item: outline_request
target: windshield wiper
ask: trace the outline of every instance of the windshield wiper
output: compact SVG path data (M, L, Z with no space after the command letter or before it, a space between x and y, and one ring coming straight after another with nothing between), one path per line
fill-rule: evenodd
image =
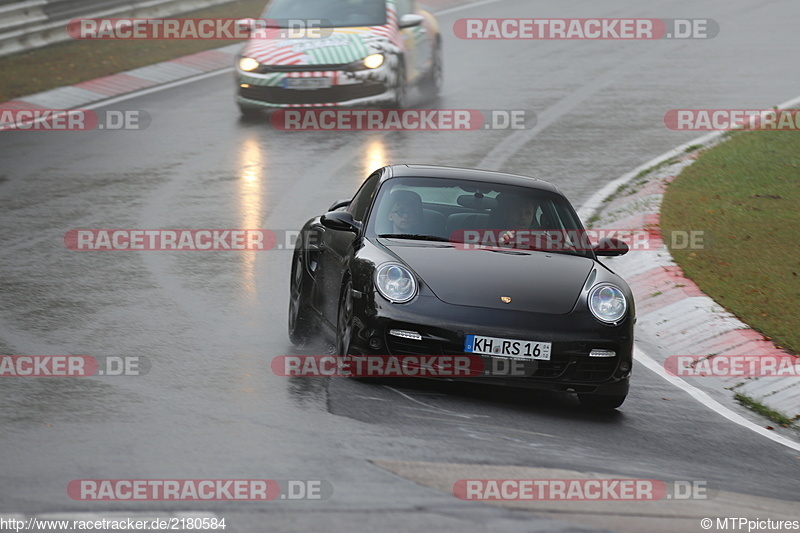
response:
M441 242L450 242L450 239L438 236L433 235L413 234L395 234L391 233L389 234L379 234L378 237L383 238L410 239L430 241Z

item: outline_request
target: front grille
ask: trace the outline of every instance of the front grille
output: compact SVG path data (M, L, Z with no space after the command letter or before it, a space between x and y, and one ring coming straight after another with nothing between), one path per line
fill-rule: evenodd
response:
M561 377L567 369L569 364L568 361L551 360L549 361L536 361L537 368L532 377L543 378L548 378L552 379Z
M392 335L387 335L387 346L390 355L423 355L428 356L451 355L458 355L463 354L463 350L453 354L447 353L443 350L442 343L423 338L419 341L397 337Z
M619 357L603 359L588 358L588 349L578 348L571 343L560 346L557 342L553 347L553 355L550 361L523 361L522 366L526 377L562 381L594 383L605 381L612 378L618 364ZM463 343L453 341L442 337L423 334L423 339L418 341L402 338L387 334L385 340L389 355L423 355L427 356L450 355L466 355L463 349ZM481 355L486 370L492 368L493 358ZM420 328L405 328L419 331Z
M346 64L332 64L328 65L260 65L259 72L267 73L270 72L295 72L318 71L332 71L345 70Z
M386 88L383 83L369 83L333 86L328 88L304 90L286 89L279 87L260 86L240 87L239 94L243 98L275 104L315 104L334 103L379 95L385 92Z
M600 360L587 360L581 359L577 360L575 367L571 373L571 379L575 381L590 382L604 381L612 376L617 366L617 357Z

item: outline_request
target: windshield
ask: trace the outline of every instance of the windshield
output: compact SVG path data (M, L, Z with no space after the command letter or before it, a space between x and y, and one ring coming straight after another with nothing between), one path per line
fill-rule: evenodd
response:
M267 6L262 18L277 20L279 24L288 24L290 20L299 20L310 26L325 27L341 27L374 26L386 24L386 0L274 0Z
M425 178L393 178L384 182L379 191L367 225L368 234L381 237L408 240L441 241L453 243L466 249L549 251L587 256L592 256L591 245L580 222L568 201L558 194L538 189L464 180Z

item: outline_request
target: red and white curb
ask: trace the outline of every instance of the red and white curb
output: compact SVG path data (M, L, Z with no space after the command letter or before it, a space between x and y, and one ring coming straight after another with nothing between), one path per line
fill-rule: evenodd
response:
M75 109L87 108L92 104L109 100L126 94L151 88L160 87L173 82L199 77L206 74L232 68L235 56L241 46L241 42L221 48L205 51L167 61L104 77L23 97L0 103L0 110Z
M789 355L759 333L742 322L701 291L694 282L684 276L681 268L675 262L664 244L658 249L653 251L637 251L618 258L605 259L610 267L625 278L634 292L637 309L637 343L648 346L648 354L663 366L667 357L675 355L724 356L742 355L764 357ZM697 147L708 148L723 141L722 132L715 132L685 144L637 168L608 185L589 199L578 212L588 226L648 230L659 227L659 215L664 193L669 183L687 166L697 159ZM718 398L730 397L733 392L753 399L791 419L800 420L800 381L796 376L750 378L735 377L705 378L684 378L684 380ZM799 97L778 107L793 108L800 102Z

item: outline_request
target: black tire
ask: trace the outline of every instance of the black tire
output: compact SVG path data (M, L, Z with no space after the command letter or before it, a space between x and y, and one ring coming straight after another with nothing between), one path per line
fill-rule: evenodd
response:
M354 357L358 357L363 354L354 353L352 349L353 319L354 314L353 307L353 285L352 280L348 279L344 285L340 299L339 310L337 316L336 347L337 356L342 364L343 368L347 368L350 372L357 372L357 367L354 361ZM346 373L345 376L353 380L361 382L378 383L377 379Z
M241 118L247 120L253 120L261 118L263 116L261 108L248 106L239 103L239 109Z
M624 402L626 398L626 395L605 395L583 394L578 394L578 398L581 404L586 407L601 409L615 409L621 406Z
M440 41L436 42L433 57L433 63L430 70L426 75L420 86L420 90L423 96L426 101L435 101L439 96L441 91L443 80L443 73L442 50Z
M353 300L352 289L353 287L352 280L348 279L343 287L337 317L336 346L337 356L344 357L351 355L350 351L353 328Z
M305 281L305 275L301 252L295 252L293 258L290 285L290 295L288 325L288 332L290 340L293 344L300 346L304 345L312 335L314 323L313 318L313 312L305 301L304 287Z

